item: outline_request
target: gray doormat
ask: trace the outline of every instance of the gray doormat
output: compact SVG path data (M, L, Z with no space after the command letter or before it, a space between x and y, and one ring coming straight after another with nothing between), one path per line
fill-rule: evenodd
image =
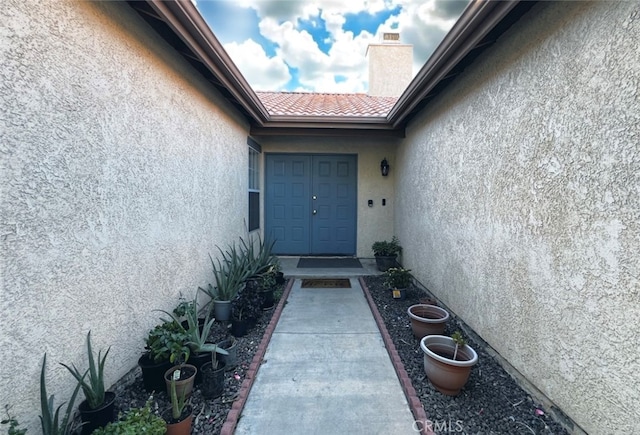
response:
M350 281L349 279L303 279L302 281L301 288L351 288Z
M363 268L358 258L348 257L329 258L307 257L301 257L297 265L297 268Z

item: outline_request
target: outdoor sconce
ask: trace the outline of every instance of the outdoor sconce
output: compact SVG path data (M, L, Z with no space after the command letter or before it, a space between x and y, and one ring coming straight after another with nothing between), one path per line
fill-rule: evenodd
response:
M380 167L382 176L387 176L389 172L390 167L388 162L385 157L381 162Z

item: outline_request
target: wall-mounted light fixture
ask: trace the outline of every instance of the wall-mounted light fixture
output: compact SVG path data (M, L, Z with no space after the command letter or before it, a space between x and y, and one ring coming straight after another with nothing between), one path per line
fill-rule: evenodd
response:
M389 172L390 166L385 157L381 162L380 167L382 176L387 176Z

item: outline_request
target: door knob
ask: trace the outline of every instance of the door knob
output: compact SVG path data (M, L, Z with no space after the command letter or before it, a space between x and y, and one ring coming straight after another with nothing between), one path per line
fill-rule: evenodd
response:
M312 198L313 200L317 200L317 196L315 195L313 195Z
M312 212L313 215L316 215L317 214L317 210L314 209Z

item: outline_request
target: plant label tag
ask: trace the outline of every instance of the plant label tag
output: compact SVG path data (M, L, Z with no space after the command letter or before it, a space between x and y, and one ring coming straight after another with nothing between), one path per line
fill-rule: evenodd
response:
M393 298L397 299L401 297L401 293L400 290L396 289L393 289L392 295L393 293Z
M173 380L179 381L181 375L181 371L179 370L175 370L173 373Z

